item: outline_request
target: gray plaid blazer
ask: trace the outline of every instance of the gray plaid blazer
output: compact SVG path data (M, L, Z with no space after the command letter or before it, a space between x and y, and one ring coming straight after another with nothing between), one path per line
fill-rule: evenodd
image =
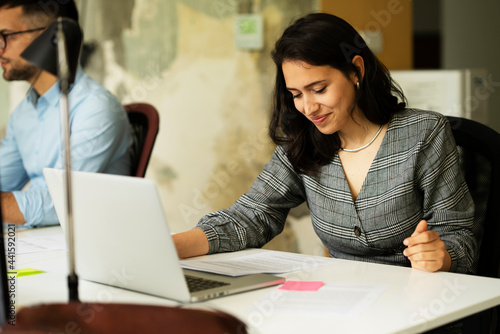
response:
M272 157L249 191L243 195L228 209L209 214L200 220L197 226L208 236L210 253L239 250L249 247L261 247L282 231L290 209L306 201L310 210L314 229L332 257L404 266L410 266L410 262L402 253L404 249L403 240L411 235L421 219L427 219L429 228L438 232L452 258L451 272L473 273L477 256L475 239L472 233L474 210L474 205L458 163L458 155L449 124L445 117L437 113L412 109L407 109L394 115L357 198L354 203L340 161L337 155L313 177L295 173L282 147L277 147Z

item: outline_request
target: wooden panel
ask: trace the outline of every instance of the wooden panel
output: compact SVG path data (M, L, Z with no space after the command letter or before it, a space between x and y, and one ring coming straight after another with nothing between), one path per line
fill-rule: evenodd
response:
M377 55L382 62L391 70L402 69L413 69L412 16L412 0L321 0L320 8L324 12L336 15L344 19L359 31L373 31L377 30L381 31L383 39L383 47L381 52Z

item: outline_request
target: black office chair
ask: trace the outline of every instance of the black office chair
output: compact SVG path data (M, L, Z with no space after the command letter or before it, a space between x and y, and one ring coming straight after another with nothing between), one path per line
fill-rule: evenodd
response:
M465 178L475 204L474 234L480 243L480 250L476 273L477 275L495 278L500 278L500 143L500 134L485 125L469 119L447 116L458 148L460 163L464 172ZM500 306L467 318L464 322L464 333L500 333Z
M159 116L157 110L152 105L145 103L131 103L123 106L126 111L132 128L133 136L133 142L131 154L132 166L130 176L144 177L159 129Z

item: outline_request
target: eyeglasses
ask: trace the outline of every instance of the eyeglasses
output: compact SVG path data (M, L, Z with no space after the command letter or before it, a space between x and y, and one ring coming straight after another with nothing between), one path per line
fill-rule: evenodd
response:
M6 33L0 32L0 49L3 50L6 48L7 44L7 37L14 35L20 34L33 32L40 31L46 29L46 27L42 27L40 28L36 28L28 30L14 32L10 33Z

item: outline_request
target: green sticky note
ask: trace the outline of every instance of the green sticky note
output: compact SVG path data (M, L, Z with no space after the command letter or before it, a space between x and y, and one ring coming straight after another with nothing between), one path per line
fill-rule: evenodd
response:
M8 275L14 275L17 277L27 276L32 275L43 273L43 271L41 270L30 268L23 268L25 269L20 269L12 270L7 272Z

